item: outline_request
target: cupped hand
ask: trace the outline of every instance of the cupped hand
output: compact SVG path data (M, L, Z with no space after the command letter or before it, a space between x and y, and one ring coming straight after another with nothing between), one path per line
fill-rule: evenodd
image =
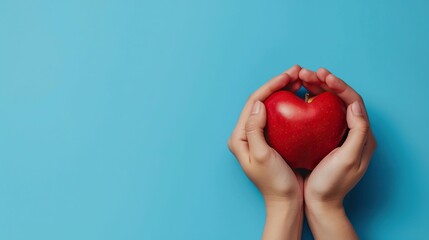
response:
M299 74L299 78L302 80L304 87L314 94L318 94L324 91L329 91L334 93L346 103L347 107L347 122L349 130L346 140L341 146L335 149L323 159L309 175L305 180L304 185L304 196L306 205L319 204L329 204L340 207L345 196L358 182L362 177L366 171L373 153L376 147L376 141L371 129L367 113L362 99L360 95L343 81L322 67L317 72L313 72L307 69L302 69Z
M293 171L277 152L267 144L264 135L264 128L266 124L266 110L263 101L274 92L283 89L295 92L301 87L301 81L299 81L299 74L301 67L296 65L283 73L273 78L261 87L250 96L242 111L237 124L231 136L228 141L228 147L238 160L247 176L251 179L261 192L266 202L275 201L302 201L303 187L303 180L301 176Z

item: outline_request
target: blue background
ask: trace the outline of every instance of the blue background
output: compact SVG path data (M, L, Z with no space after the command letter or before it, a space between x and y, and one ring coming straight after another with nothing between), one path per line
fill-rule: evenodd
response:
M360 183L349 195L345 204L350 217L362 239L421 239L427 236L429 165L427 108L429 37L429 3L425 1L242 1L221 0L211 1L104 1L98 0L62 1L2 1L0 5L0 239L104 239L259 239L263 228L265 213L263 201L258 191L246 177L225 145L248 95L269 79L296 63L311 69L326 67L352 85L365 99L379 145L368 172ZM303 238L312 239L306 227Z

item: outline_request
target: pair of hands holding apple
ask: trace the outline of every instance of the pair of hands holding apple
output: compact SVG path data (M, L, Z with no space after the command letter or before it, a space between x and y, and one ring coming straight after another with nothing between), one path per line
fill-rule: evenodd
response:
M286 205L295 209L300 209L304 207L311 229L320 233L324 232L323 228L318 228L316 224L324 222L315 215L328 209L342 209L342 203L345 196L357 183L364 174L369 164L372 155L376 147L376 141L370 128L368 116L362 98L351 87L324 68L314 72L296 65L278 76L274 77L250 96L241 114L237 124L228 142L228 147L236 157L247 176L251 179L261 192L267 205L267 215L269 206ZM267 110L263 102L274 93L280 90L287 90L293 93L299 90L303 86L314 95L318 95L324 92L331 92L340 98L346 105L346 123L349 129L347 137L342 145L336 148L326 155L306 177L289 166L278 152L267 143L264 132L267 122ZM303 215L298 212L296 216L302 222Z

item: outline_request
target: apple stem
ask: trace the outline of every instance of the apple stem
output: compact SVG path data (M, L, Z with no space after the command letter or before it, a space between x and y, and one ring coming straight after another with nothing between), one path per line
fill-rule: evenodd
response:
M305 102L308 103L310 95L308 92L307 93L306 92L304 96L305 98Z

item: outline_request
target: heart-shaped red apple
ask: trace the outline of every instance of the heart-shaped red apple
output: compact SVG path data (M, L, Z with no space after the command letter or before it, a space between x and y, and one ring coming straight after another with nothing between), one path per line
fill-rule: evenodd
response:
M265 130L267 141L285 160L292 169L302 168L309 170L313 170L322 159L340 144L347 130L346 113L346 107L343 101L333 93L325 92L312 98L304 100L300 98L291 92L285 91L278 91L267 98L264 102L267 112L267 122Z

